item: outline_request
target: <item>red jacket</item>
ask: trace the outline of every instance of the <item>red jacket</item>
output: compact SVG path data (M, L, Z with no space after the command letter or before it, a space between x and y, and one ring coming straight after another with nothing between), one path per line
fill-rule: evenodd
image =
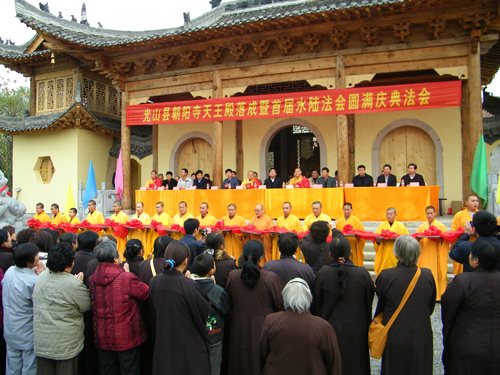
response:
M95 346L101 350L124 351L137 347L146 341L147 337L145 326L140 314L140 302L148 298L149 286L141 282L137 276L124 270L120 265L109 263L99 263L95 272L90 278L90 292L92 304Z

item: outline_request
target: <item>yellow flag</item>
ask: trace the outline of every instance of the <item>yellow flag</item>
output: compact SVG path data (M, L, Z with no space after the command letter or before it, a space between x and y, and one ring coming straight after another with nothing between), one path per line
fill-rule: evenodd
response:
M71 188L71 184L69 180L68 184L68 188L66 200L65 210L65 214L68 215L71 208L76 208L75 202L73 196Z
M500 192L499 194L500 186L500 172L499 170L499 175L497 189L497 194L496 203L499 204L500 204Z

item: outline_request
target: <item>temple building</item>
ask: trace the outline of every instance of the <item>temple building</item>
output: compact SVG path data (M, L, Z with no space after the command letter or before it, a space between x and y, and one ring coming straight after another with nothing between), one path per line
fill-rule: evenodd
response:
M62 19L23 0L15 0L17 18L36 32L33 39L20 46L0 44L0 64L31 78L30 114L21 118L0 118L0 131L13 135L14 153L13 187L23 187L19 199L30 209L43 197L46 203L60 201L65 195L69 180L74 188L86 179L89 163L92 158L98 184L103 181L111 188L118 154L122 149L125 190L122 201L127 209L134 203L134 193L149 177L151 169L178 174L183 167L210 173L215 185L220 185L226 168L236 169L243 180L247 170L255 170L263 180L272 166L285 178L291 176L295 167L300 166L307 175L315 168L329 167L331 176L337 169L340 181L350 182L359 164L366 165L368 175L379 176L384 163L391 164L398 179L405 173L408 163L415 163L429 185L440 185L440 196L450 201L461 201L470 190L469 183L474 152L483 129L482 86L490 83L500 64L499 0L238 0L220 4L194 20L185 13L183 26L153 31L117 31L90 26L85 17L79 22ZM462 100L456 105L433 108L403 108L402 102L394 102L401 110L369 111L368 104L359 105L359 111L311 116L296 110L288 116L267 116L219 121L212 111L208 118L194 116L192 106L233 100L246 101L275 94L286 96L312 92L324 98L337 90L373 89L384 86L427 84L443 85L456 82ZM127 108L144 104L165 106L181 102L190 103L191 113L176 124L162 115L155 122L146 115L141 125L127 125ZM500 143L500 133L488 126L489 152ZM425 105L426 88L416 93Z

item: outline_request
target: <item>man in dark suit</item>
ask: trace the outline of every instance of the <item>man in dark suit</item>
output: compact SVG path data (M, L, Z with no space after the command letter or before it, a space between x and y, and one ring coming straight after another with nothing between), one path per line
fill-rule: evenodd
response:
M366 167L363 165L359 165L357 169L358 171L358 175L353 177L352 182L355 188L356 187L369 187L373 186L373 177L365 173Z
M195 239L199 231L199 221L193 218L189 218L184 222L185 236L178 241L183 242L189 246L191 254L189 264L190 268L192 267L195 257L203 252L206 248L205 241L206 236L202 232L201 241Z
M277 175L276 169L272 167L269 171L269 178L268 178L264 181L264 185L266 185L266 188L269 189L278 188L282 188L283 186L283 180L279 177Z
M166 174L166 178L163 182L163 186L164 186L169 190L171 190L174 189L172 188L177 186L177 179L176 181L173 177L173 173L171 171L167 171Z
M388 164L383 165L383 174L377 177L377 184L382 183L386 183L388 187L389 186L396 186L397 182L396 177L395 175L391 174L392 167Z
M207 189L208 181L207 179L203 177L203 172L200 170L199 169L196 173L196 177L193 183L193 186L196 186L197 189Z
M335 178L329 177L329 170L327 167L323 167L325 168L322 168L322 175L318 180L318 184L324 185L323 186L324 188L328 187L329 188L333 187L337 187L337 181Z
M417 165L411 162L408 166L408 174L402 176L401 181L404 186L409 186L411 182L412 183L419 183L419 186L425 186L425 184L424 179L422 175L416 173Z

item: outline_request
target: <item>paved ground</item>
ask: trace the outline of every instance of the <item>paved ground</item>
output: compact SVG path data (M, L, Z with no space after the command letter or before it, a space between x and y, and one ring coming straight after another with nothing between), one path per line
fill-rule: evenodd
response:
M434 311L431 317L432 328L434 335L434 362L433 375L444 375L444 370L441 358L443 349L442 336L441 309L441 303L436 303ZM381 368L381 360L371 358L371 372L373 375L380 374ZM375 296L373 308L373 312L375 311L376 303L377 298Z

